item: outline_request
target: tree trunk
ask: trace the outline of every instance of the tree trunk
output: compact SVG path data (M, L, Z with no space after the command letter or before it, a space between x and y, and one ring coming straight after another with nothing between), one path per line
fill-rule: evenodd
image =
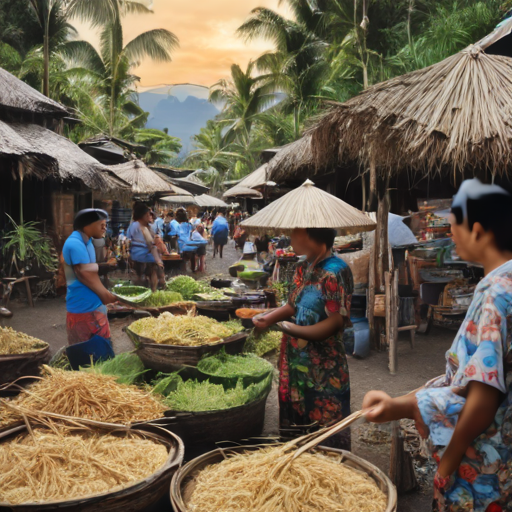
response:
M43 54L44 52L43 59L44 63L43 64L44 68L43 81L43 94L48 97L50 97L49 84L49 67L50 61L49 42L48 27L46 27L45 30L43 49Z

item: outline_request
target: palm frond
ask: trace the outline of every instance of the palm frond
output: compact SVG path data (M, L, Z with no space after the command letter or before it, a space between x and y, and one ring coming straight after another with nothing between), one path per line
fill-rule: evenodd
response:
M155 29L143 33L137 36L125 46L124 53L130 62L141 60L145 57L149 57L153 60L163 62L167 62L171 61L171 52L179 47L179 42L177 37L171 32L165 29Z

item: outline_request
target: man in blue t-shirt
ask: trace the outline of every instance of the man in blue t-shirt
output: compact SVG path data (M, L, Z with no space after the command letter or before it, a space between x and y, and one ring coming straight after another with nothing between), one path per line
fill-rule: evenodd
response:
M87 209L79 212L76 216L74 222L74 231L65 242L63 249L63 255L67 285L67 294L66 298L67 310L67 323L68 341L70 345L90 340L95 334L107 339L111 337L105 304L116 302L116 297L105 288L99 277L94 246L92 239L104 238L108 216L105 211L97 209Z

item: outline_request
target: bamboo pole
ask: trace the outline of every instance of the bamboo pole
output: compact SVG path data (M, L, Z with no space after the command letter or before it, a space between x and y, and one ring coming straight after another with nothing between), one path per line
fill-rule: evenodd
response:
M398 367L397 342L398 332L398 311L399 307L398 286L398 270L394 269L385 276L388 278L390 286L390 299L389 324L386 329L389 329L389 368L391 375L396 375Z

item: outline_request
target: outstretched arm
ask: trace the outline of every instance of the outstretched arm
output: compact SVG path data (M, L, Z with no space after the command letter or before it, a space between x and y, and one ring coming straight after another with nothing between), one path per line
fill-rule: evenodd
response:
M288 322L283 322L281 325L282 331L296 338L300 338L309 341L315 341L324 340L334 335L342 329L344 324L344 318L338 313L331 315L326 319L311 326L301 326Z

